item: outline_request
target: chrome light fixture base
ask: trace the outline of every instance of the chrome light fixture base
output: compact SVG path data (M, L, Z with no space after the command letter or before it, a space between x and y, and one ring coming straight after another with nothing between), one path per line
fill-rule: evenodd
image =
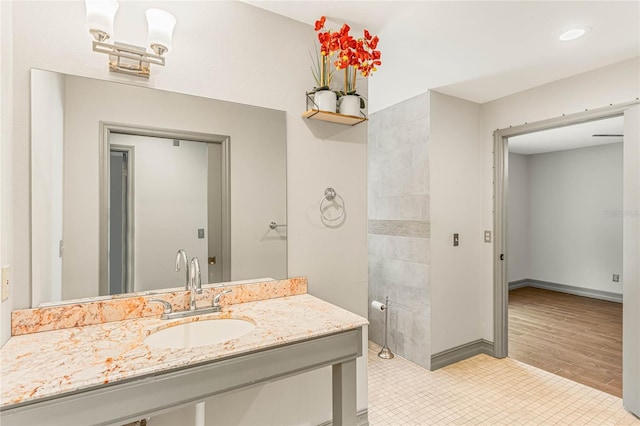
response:
M94 40L93 43L93 51L100 53L104 53L109 55L109 70L112 72L117 72L147 78L149 78L150 72L150 64L165 66L165 59L162 55L147 52L143 47L116 42L112 44Z
M102 42L103 42L110 38L109 34L103 31L95 29L90 29L89 31L95 41Z
M168 50L167 47L164 46L159 44L151 44L151 47L155 54L161 56L165 54Z

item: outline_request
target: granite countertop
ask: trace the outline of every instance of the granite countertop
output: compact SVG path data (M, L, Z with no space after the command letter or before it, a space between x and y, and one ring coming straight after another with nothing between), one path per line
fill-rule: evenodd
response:
M1 407L53 397L127 379L149 375L281 345L357 328L369 323L366 319L307 294L232 305L224 308L222 312L175 320L161 320L155 317L147 317L23 335L12 337L0 351L1 375ZM165 349L148 347L143 341L150 333L174 324L216 318L238 318L248 320L256 324L256 328L248 334L232 340L209 346L182 349L178 348Z

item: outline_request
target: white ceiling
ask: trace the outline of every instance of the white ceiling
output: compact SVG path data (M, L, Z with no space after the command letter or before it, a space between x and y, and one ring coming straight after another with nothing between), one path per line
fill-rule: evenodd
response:
M543 153L573 149L606 144L623 142L623 137L593 137L594 134L623 134L623 116L619 116L611 118L547 130L513 137L508 139L509 152L526 155Z
M379 36L383 64L369 80L370 113L431 89L481 103L603 66L640 56L640 1L325 1L308 0L288 1L269 1L247 0L245 2L311 25L322 15L326 15L336 29L345 21L357 30L365 27ZM579 40L560 42L557 37L566 30L578 25L592 27L591 31Z

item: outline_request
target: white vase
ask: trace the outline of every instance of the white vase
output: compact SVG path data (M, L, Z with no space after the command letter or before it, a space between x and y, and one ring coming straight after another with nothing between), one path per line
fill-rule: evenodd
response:
M360 97L356 95L345 95L340 98L339 113L341 114L355 116L360 116Z
M322 90L314 93L314 102L319 110L331 112L336 113L337 98L336 93L330 90Z

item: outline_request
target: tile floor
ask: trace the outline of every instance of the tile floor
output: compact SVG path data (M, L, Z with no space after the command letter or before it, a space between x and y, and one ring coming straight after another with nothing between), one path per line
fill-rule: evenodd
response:
M370 342L368 351L369 401L368 417L371 426L420 425L633 425L640 425L640 419L625 411L619 398L509 358L498 359L485 355L480 355L432 372L397 356L391 360L384 360L377 357L380 347Z

